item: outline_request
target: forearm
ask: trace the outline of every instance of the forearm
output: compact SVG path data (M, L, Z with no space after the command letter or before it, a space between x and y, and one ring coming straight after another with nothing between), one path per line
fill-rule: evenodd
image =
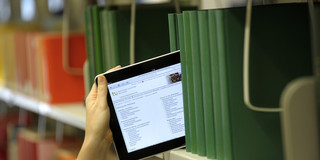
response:
M107 160L108 153L110 150L111 142L108 142L107 140L99 141L95 140L97 139L85 139L78 156L77 160L89 160L93 159L98 160Z

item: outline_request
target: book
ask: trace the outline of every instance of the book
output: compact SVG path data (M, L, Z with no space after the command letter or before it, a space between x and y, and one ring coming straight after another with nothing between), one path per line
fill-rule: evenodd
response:
M92 6L92 10L91 8L92 14L91 12L93 27L93 45L95 57L95 60L96 74L100 74L104 72L102 50L101 43L101 34L100 15L101 7L96 6Z
M209 24L208 11L198 11L199 36L200 52L199 51L201 64L200 68L201 70L202 89L202 93L204 117L205 136L206 152L206 156L210 159L216 159L216 146L215 133L214 108L213 104L214 98L213 99L212 80L213 82L212 75L212 70L210 58L210 53L211 55L210 49L209 28Z
M113 63L114 59L112 56L113 53L112 48L114 48L114 45L112 45L111 41L113 37L111 35L111 23L112 23L109 17L109 10L110 9L106 8L100 12L101 23L101 31L103 36L101 36L102 44L101 46L103 51L102 57L103 59L103 69L106 70L111 69L114 65Z
M92 10L91 12L92 8L90 7L88 7L85 11L84 16L85 14L85 31L86 43L87 57L89 65L89 81L85 83L89 83L88 86L90 86L93 84L94 78L96 74L95 59L94 49L93 44L94 46L93 35L93 29Z
M184 30L183 15L181 14L168 14L169 27L170 47L170 51L180 50L181 68L182 81L183 97L184 112L185 130L186 150L186 151L191 152L191 137L190 124L189 113L188 96L187 79L186 66L185 53L184 34Z
M37 137L36 132L30 130L24 129L20 129L18 135L18 159L21 160L38 160L37 155L37 141L36 143Z
M190 23L189 12L183 12L184 33L185 39L184 38L185 49L186 72L187 86L188 99L189 111L190 126L191 136L191 152L196 154L197 152L198 154L197 144L197 140L196 123L195 106L194 93L193 82L194 84L193 76L192 63L191 42L191 34Z
M110 31L109 29L109 37L110 49L110 56L111 60L110 63L110 67L108 68L112 68L118 65L119 65L119 48L122 46L119 46L118 41L117 32L121 32L118 29L116 22L117 22L116 16L116 12L108 12L108 17L109 23L108 23Z
M221 103L220 76L219 59L217 29L216 16L215 14L216 10L208 10L208 21L209 41L210 53L211 73L211 78L212 88L213 98L212 96L213 101L214 119L215 135L216 151L216 155L217 159L223 159L223 141L222 122L221 107Z
M18 147L19 159L35 160L52 159L58 147L58 146L54 138L52 133L48 132L47 131L44 138L40 137L38 133L34 129L26 128L22 128L19 130L18 137Z
M0 85L3 86L4 84L4 70L3 61L4 55L2 54L6 53L4 51L4 38L2 37L0 37L0 63L1 61L0 68ZM0 26L0 33L1 35L5 33L7 29L6 28L5 26L1 25Z
M192 63L193 77L193 82L194 82L192 86L194 91L194 101L196 126L197 144L197 154L201 156L205 156L206 154L206 144L205 135L204 116L203 95L202 90L203 90L202 86L202 82L201 59L200 57L202 53L200 53L199 29L198 22L199 24L197 11L186 11L189 12L190 32L191 44L191 48L190 52L191 52Z
M24 94L28 95L28 91L29 87L28 88L29 83L29 79L27 55L26 50L27 52L26 42L27 44L26 35L28 35L24 32L23 32L19 31L21 32L16 32L14 36L15 56L16 66L15 75L16 79L15 79L17 87L17 91Z
M16 69L15 48L14 43L14 31L8 31L1 36L3 41L3 52L7 54L3 54L3 61L4 71L5 87L6 87L14 91L16 90L16 77L15 73Z
M26 53L27 57L26 59L27 63L27 67L29 80L29 90L28 95L33 98L37 99L42 100L41 95L41 83L42 83L40 75L42 67L40 64L40 53L38 52L39 48L38 46L37 48L37 38L40 33L38 32L28 32L26 36Z
M169 31L170 47L170 52L172 52L180 49L179 40L179 35L178 37L179 30L176 28L178 27L177 20L177 16L178 15L170 13L172 14L168 14L168 23Z
M192 139L191 138L191 124L189 116L190 114L189 102L188 95L188 90L187 69L186 71L187 66L186 61L185 44L184 37L185 37L184 33L184 29L183 14L177 14L178 30L179 30L178 34L179 38L180 54L181 64L182 80L183 96L184 111L185 121L185 126L186 136L185 134L186 140L186 150L187 152L191 152Z
M6 108L3 110L4 109L0 109L0 125L1 123L0 130L0 160L4 160L9 159L9 154L8 146L9 148L8 141L10 137L10 134L8 134L7 129L8 125L11 124L18 124L19 114L19 110L15 108L13 109ZM8 106L4 106L2 107L6 107Z

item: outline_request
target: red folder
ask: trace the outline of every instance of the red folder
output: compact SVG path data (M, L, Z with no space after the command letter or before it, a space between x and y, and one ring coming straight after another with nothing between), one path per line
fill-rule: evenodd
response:
M43 34L38 38L39 43L40 59L42 65L43 79L44 85L45 101L51 103L51 104L60 103L81 102L85 96L84 89L84 84L83 75L75 75L66 71L63 66L62 44L63 42L61 33L55 34ZM69 60L68 62L71 67L75 68L82 69L86 58L85 38L84 34L73 34L69 35L68 42L68 53L67 55Z

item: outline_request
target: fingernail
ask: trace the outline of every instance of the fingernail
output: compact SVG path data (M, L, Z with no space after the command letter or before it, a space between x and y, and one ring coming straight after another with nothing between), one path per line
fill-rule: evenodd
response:
M103 83L103 77L101 76L98 77L98 82L101 83Z
M103 81L102 77L100 75L98 78L98 83L102 83Z

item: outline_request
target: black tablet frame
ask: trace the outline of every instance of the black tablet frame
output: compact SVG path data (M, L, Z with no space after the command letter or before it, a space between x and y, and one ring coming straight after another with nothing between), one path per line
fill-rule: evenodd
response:
M109 91L108 92L107 99L110 110L110 116L111 114L110 123L110 127L113 133L113 137L117 152L120 160L132 160L144 158L176 148L183 147L185 144L185 136L181 137L171 140L145 148L132 152L128 153L120 127L115 111ZM139 75L155 70L163 68L172 65L180 63L180 51L176 51L144 61L135 64L110 72L104 74L109 84L117 82L126 79Z

